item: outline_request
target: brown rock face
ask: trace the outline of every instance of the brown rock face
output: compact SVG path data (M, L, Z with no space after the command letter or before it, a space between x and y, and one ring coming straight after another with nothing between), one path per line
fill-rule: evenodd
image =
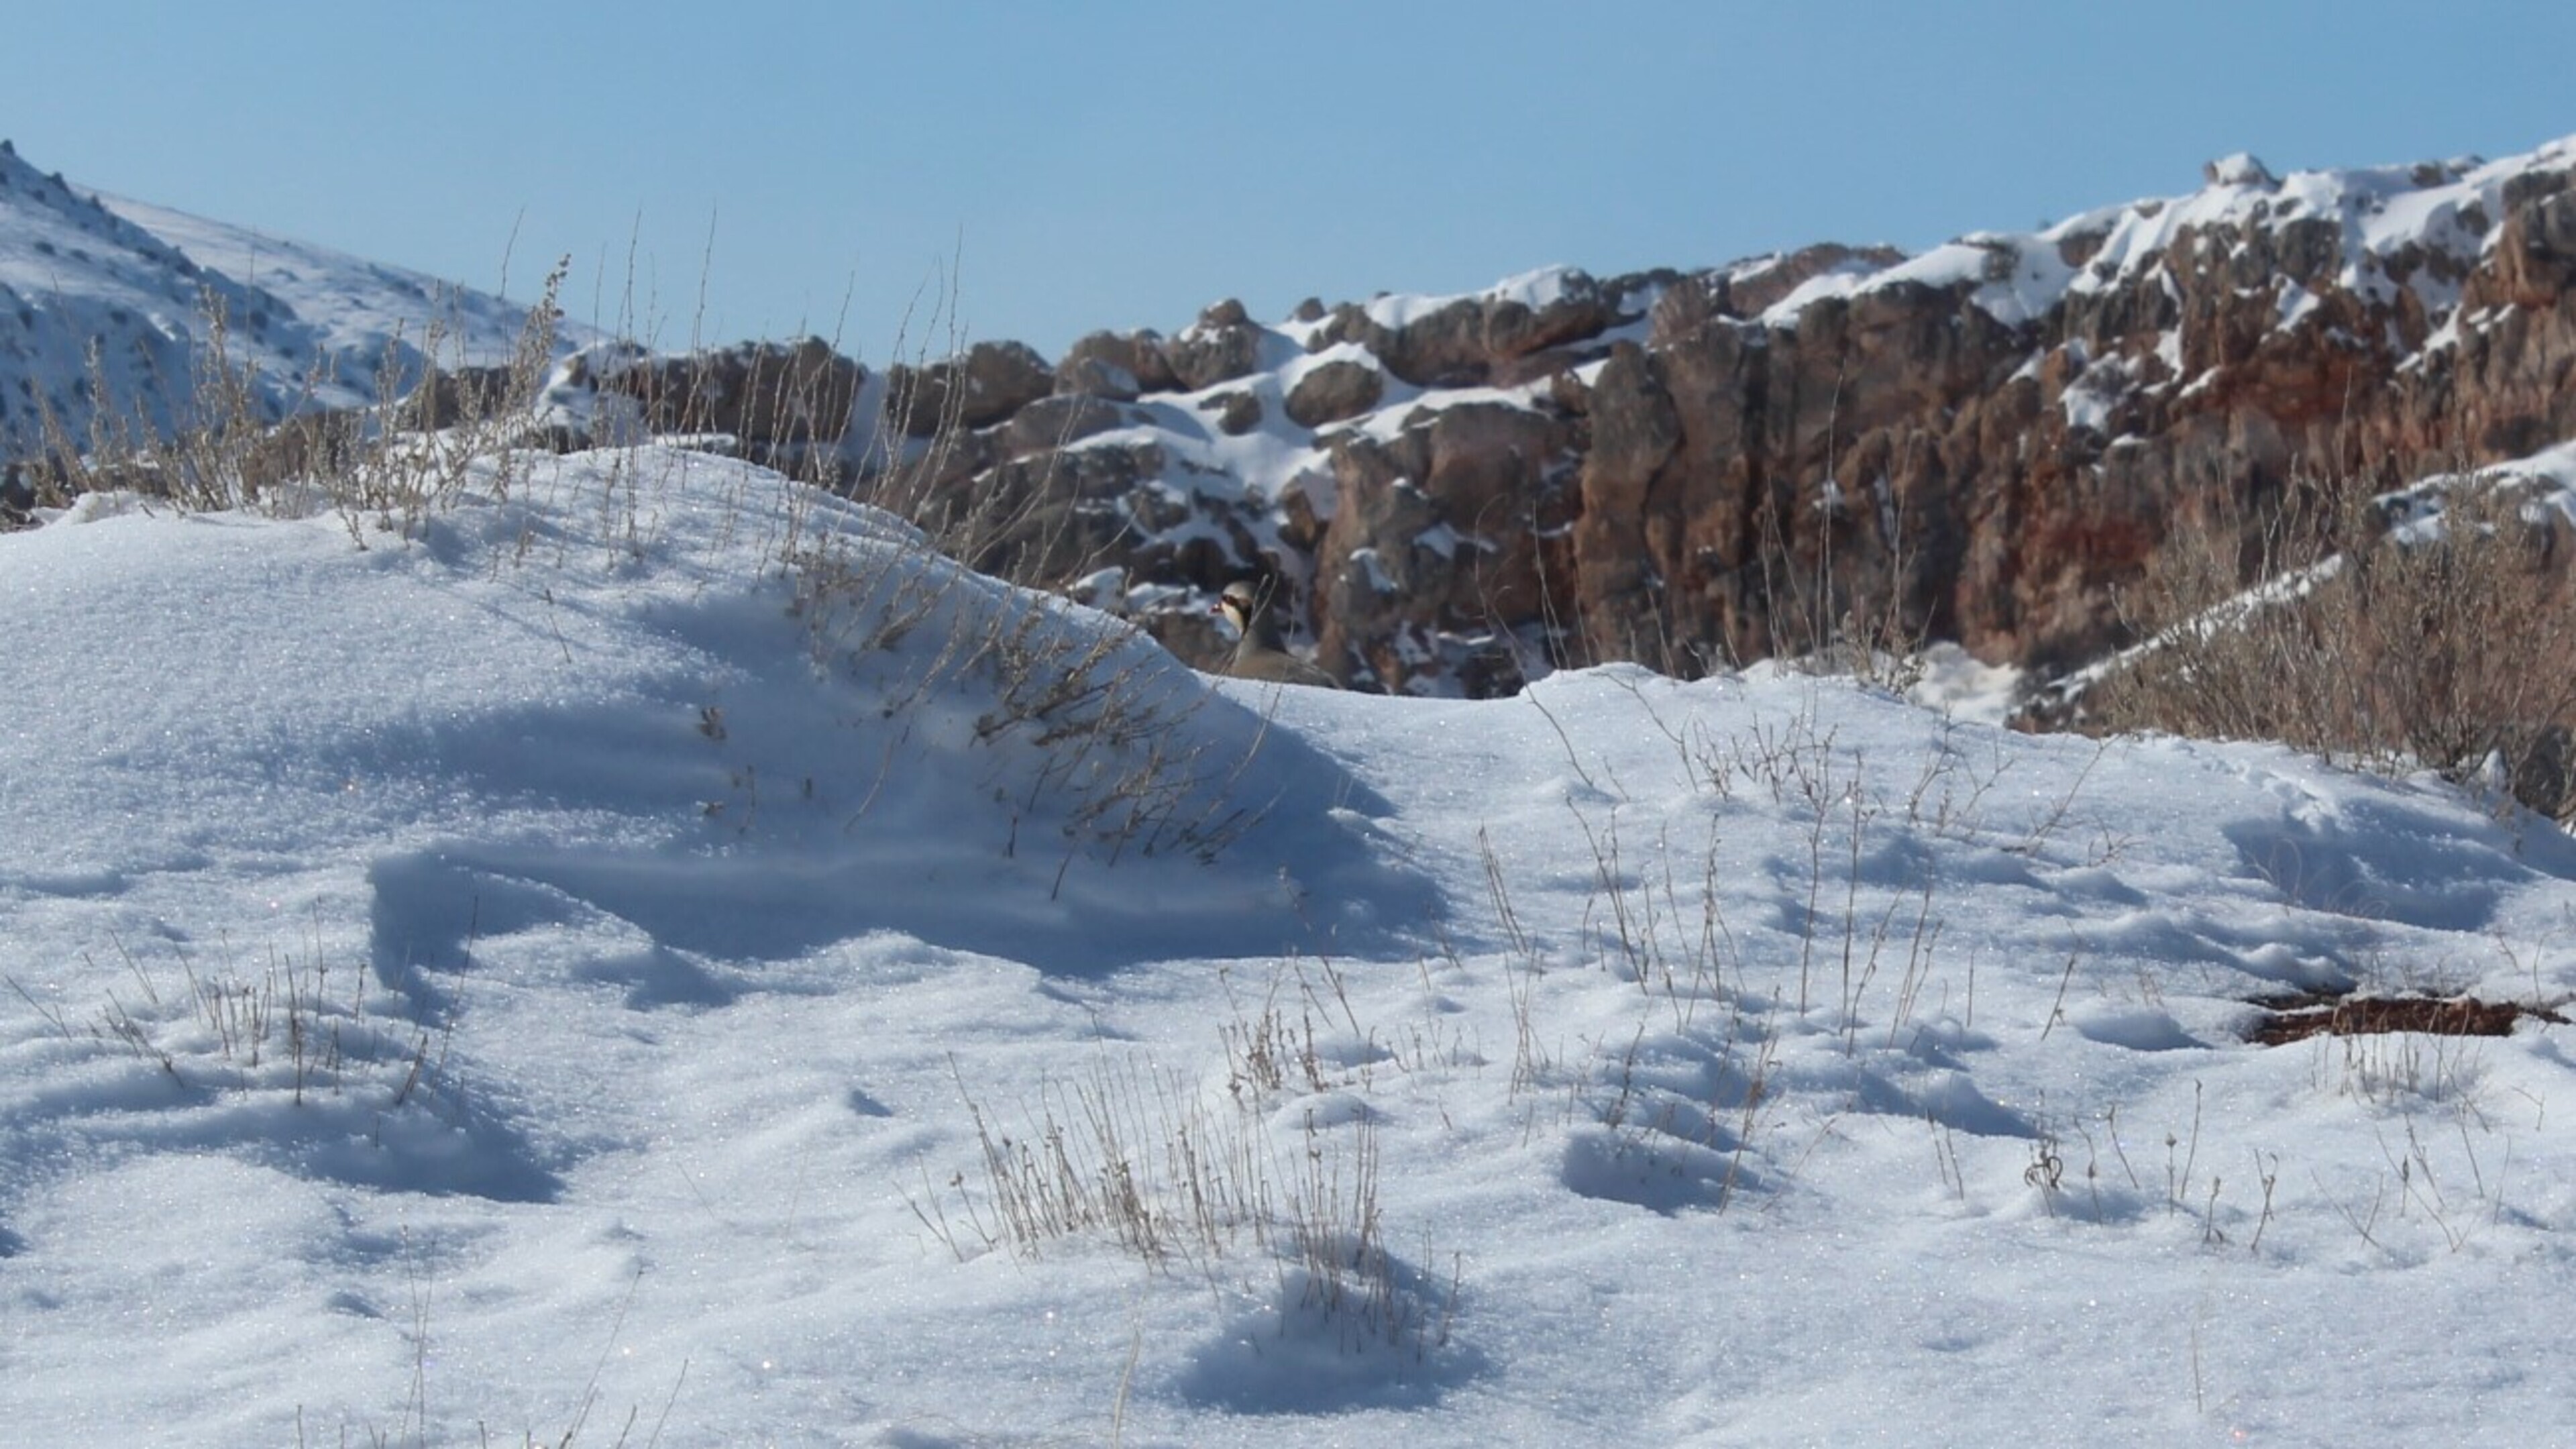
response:
M1019 522L974 555L1036 583L1116 563L1177 648L1197 648L1213 591L1250 571L1283 580L1283 605L1336 673L1367 688L1473 694L1513 688L1528 670L1627 659L1683 674L1834 643L1853 628L1958 641L1983 658L2050 669L2124 642L2111 591L2153 566L2178 522L2262 503L2301 475L2378 489L2447 468L2519 457L2576 434L2576 145L2512 162L2277 177L2244 157L2219 165L2197 195L2106 209L2036 234L1976 235L1919 257L1827 245L1696 274L1537 273L1474 296L1301 308L1276 330L1221 302L1179 336L1093 333L1057 367L1005 343L922 373L973 394L966 421L906 510L933 520L972 514L962 500L1011 499ZM821 377L804 435L830 437L864 374L828 367L805 346L736 354L684 413L726 429L779 407L770 376Z
M1388 688L1482 695L1516 688L1525 668L1513 629L1545 617L1548 603L1542 553L1557 501L1543 496L1547 479L1564 477L1574 468L1573 427L1563 418L1506 403L1470 403L1415 411L1391 441L1343 434L1331 446L1335 500L1332 516L1315 548L1319 656L1351 665L1346 672Z
M2044 667L2090 656L2120 641L2108 589L2143 572L2177 519L2219 501L2261 500L2301 471L2382 486L2446 467L2515 457L2576 433L2576 206L2565 170L2509 183L2495 244L2466 266L2449 252L2401 251L2373 272L2352 267L2336 227L2311 219L2187 227L2117 284L2068 294L2037 316L2005 322L1988 306L1994 288L2085 260L2100 237L1982 239L1978 265L1938 285L1892 280L1763 319L1792 288L1851 259L1803 254L1783 270L1667 290L1643 350L1617 349L1593 379L1573 560L1585 658L1628 657L1682 670L1826 643L1855 611L1892 614L1901 632L1958 640L1985 657ZM2426 350L2427 311L2401 271L2463 289L2457 345Z

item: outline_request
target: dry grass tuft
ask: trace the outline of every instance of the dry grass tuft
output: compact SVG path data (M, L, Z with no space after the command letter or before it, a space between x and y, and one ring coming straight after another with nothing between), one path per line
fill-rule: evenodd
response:
M2563 819L2576 799L2568 730L2576 721L2576 600L2567 565L2576 557L2576 529L2527 485L2464 473L2401 495L2300 483L2273 507L2253 514L2230 510L2187 526L2167 565L2121 601L2132 624L2145 638L2080 699L2080 723L2104 731L2155 729L2204 738L2274 740L2390 772L2426 768L2500 787L2536 810Z

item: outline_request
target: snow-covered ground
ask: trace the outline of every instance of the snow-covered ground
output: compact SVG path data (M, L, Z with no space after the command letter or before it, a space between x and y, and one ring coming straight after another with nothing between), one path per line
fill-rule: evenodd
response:
M2560 1306L2576 1283L2570 1027L2248 1044L2254 997L2353 987L2559 1003L2576 991L2576 844L2434 783L2384 782L2275 748L2014 735L1849 683L1776 672L1677 684L1626 667L1557 675L1509 701L1395 700L1203 680L1118 622L956 570L902 526L728 460L649 448L540 460L404 535L311 520L147 513L106 498L0 545L9 634L0 757L0 1436L15 1444L1806 1444L2551 1443L2567 1436Z

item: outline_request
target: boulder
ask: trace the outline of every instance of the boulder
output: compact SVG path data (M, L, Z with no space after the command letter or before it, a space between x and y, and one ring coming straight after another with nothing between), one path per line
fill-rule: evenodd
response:
M1035 400L1011 415L999 428L1001 450L1006 457L1023 457L1060 447L1128 425L1127 409L1105 398L1081 393L1059 394Z
M1206 309L1196 324L1171 341L1165 352L1181 390L1199 391L1251 375L1261 367L1263 330L1249 321L1243 303L1229 298Z
M793 344L755 343L679 356L629 358L597 379L599 391L635 399L646 429L657 434L728 434L758 449L840 444L851 435L866 374L864 366L837 353L820 338L809 337Z
M1300 426L1311 429L1354 418L1375 408L1384 394L1384 374L1374 362L1339 357L1307 369L1290 390L1282 405L1289 418Z
M1131 402L1144 394L1177 390L1179 381L1166 354L1163 339L1152 331L1113 332L1097 330L1076 341L1057 367L1055 390L1061 393L1078 393Z
M1262 424L1264 412L1259 396L1248 390L1230 390L1209 396L1202 404L1216 409L1219 430L1230 436L1238 436L1251 432Z
M888 413L905 436L928 439L949 425L974 430L1000 423L1025 406L1055 391L1056 372L1036 350L1016 341L978 342L960 356L919 367L897 365L888 370Z
M1515 358L1560 344L1596 335L1613 323L1613 307L1602 286L1586 273L1571 269L1555 274L1536 305L1519 297L1502 297L1487 303L1484 310L1484 350L1493 361Z

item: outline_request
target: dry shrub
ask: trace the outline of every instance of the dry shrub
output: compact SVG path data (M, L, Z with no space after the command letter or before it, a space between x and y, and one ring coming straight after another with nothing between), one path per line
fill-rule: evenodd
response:
M1031 1260L1062 1239L1109 1240L1159 1272L1195 1271L1215 1281L1225 1261L1268 1261L1276 1278L1282 1335L1296 1316L1333 1328L1344 1354L1391 1350L1419 1361L1447 1344L1458 1284L1426 1293L1389 1250L1380 1202L1381 1150L1373 1121L1324 1124L1310 1110L1301 1129L1277 1135L1251 1098L1216 1104L1195 1093L1187 1081L1143 1062L1100 1059L1082 1079L1050 1079L1015 1127L966 1094L982 1163L980 1189L960 1170L942 1187L925 1177L922 1196L905 1195L918 1220L961 1261L999 1247Z
M498 458L502 465L487 485L505 493L510 483L508 449L527 440L526 419L554 355L565 259L548 274L507 363L487 368L448 367L440 357L452 339L435 316L424 325L417 366L405 362L403 336L391 337L375 373L380 394L373 409L325 409L316 402L330 359L318 358L290 397L269 398L251 361L235 356L231 326L222 299L209 288L200 295L202 341L192 352L193 374L170 431L153 428L139 400L111 400L96 348L89 359L89 391L98 400L84 437L75 438L48 407L40 417L46 456L15 463L33 500L56 505L83 493L124 490L189 513L252 509L293 516L326 507L338 513L362 548L370 531L408 531L461 496L477 459Z
M2159 569L2121 600L2124 617L2145 638L2082 697L2083 723L2108 730L2154 729L2207 738L2275 740L2390 771L2434 767L2459 780L2485 774L2532 808L2563 817L2570 803L2568 726L2576 723L2576 595L2567 566L2576 556L2576 530L2526 482L2464 472L2397 495L2300 481L2259 514L2231 508L2184 526Z

